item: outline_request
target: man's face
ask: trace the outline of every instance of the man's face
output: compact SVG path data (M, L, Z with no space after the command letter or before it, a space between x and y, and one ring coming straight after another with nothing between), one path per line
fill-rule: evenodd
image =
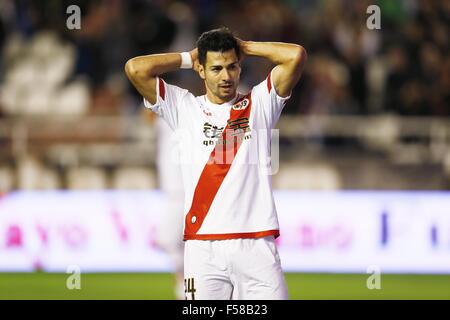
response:
M216 98L214 103L223 103L228 101L235 97L237 87L239 83L241 69L239 60L234 49L223 52L207 51L205 66L201 65L199 67L199 73L201 77L205 82L208 91Z

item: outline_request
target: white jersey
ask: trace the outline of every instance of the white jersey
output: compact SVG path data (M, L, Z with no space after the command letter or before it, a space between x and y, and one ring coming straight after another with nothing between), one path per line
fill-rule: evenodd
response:
M164 119L158 118L156 122L157 140L157 156L156 163L158 171L158 178L161 190L167 193L179 193L183 196L183 187L180 181L181 171L179 167L179 157L177 147L177 138L173 130L168 125ZM176 161L167 161L167 159L173 159Z
M215 240L246 238L256 238L270 236L279 236L279 225L272 192L270 170L270 144L271 131L278 120L287 99L277 95L270 76L245 95L239 93L232 101L220 105L211 103L205 95L196 97L189 91L167 83L157 77L157 102L153 105L144 99L145 106L164 119L177 134L185 198L184 213L184 240Z

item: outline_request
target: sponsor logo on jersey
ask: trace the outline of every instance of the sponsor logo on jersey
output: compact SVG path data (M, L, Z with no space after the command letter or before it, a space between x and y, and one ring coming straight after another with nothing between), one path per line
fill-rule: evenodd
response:
M211 124L207 122L205 122L203 128L203 132L205 136L206 137L212 139L220 137L224 128L225 127L219 127Z
M211 124L205 121L203 128L203 132L206 138L208 138L203 141L203 145L207 146L210 145L219 144L236 143L236 137L239 141L251 139L251 134L248 134L251 130L248 117L244 117L233 120L229 120L228 122L227 137L224 137L224 139L218 140L223 134L224 127L219 127Z
M211 124L207 122L205 122L203 126L203 132L206 138L208 138L203 141L203 145L207 146L210 145L214 145L217 139L221 136L224 129L224 127L219 127Z
M243 134L250 131L249 121L248 117L243 117L234 120L230 120L228 121L228 125L231 130L233 130L232 136Z

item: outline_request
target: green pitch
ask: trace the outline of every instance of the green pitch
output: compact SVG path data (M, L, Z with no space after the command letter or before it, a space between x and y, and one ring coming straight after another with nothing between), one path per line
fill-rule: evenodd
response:
M172 288L173 280L171 274L147 273L115 273L81 274L81 290L68 290L66 286L67 274L34 273L0 273L0 299L161 299L174 299ZM287 273L286 277L289 289L290 299L450 299L450 275L381 275L381 289L368 290L366 286L366 281L369 275L363 274L307 274Z

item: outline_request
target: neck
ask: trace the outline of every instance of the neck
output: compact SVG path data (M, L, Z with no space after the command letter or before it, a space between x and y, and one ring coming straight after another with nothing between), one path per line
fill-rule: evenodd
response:
M211 104L212 103L217 104L221 104L226 103L232 100L236 97L237 92L235 92L232 96L225 98L221 98L212 94L208 89L206 95Z

